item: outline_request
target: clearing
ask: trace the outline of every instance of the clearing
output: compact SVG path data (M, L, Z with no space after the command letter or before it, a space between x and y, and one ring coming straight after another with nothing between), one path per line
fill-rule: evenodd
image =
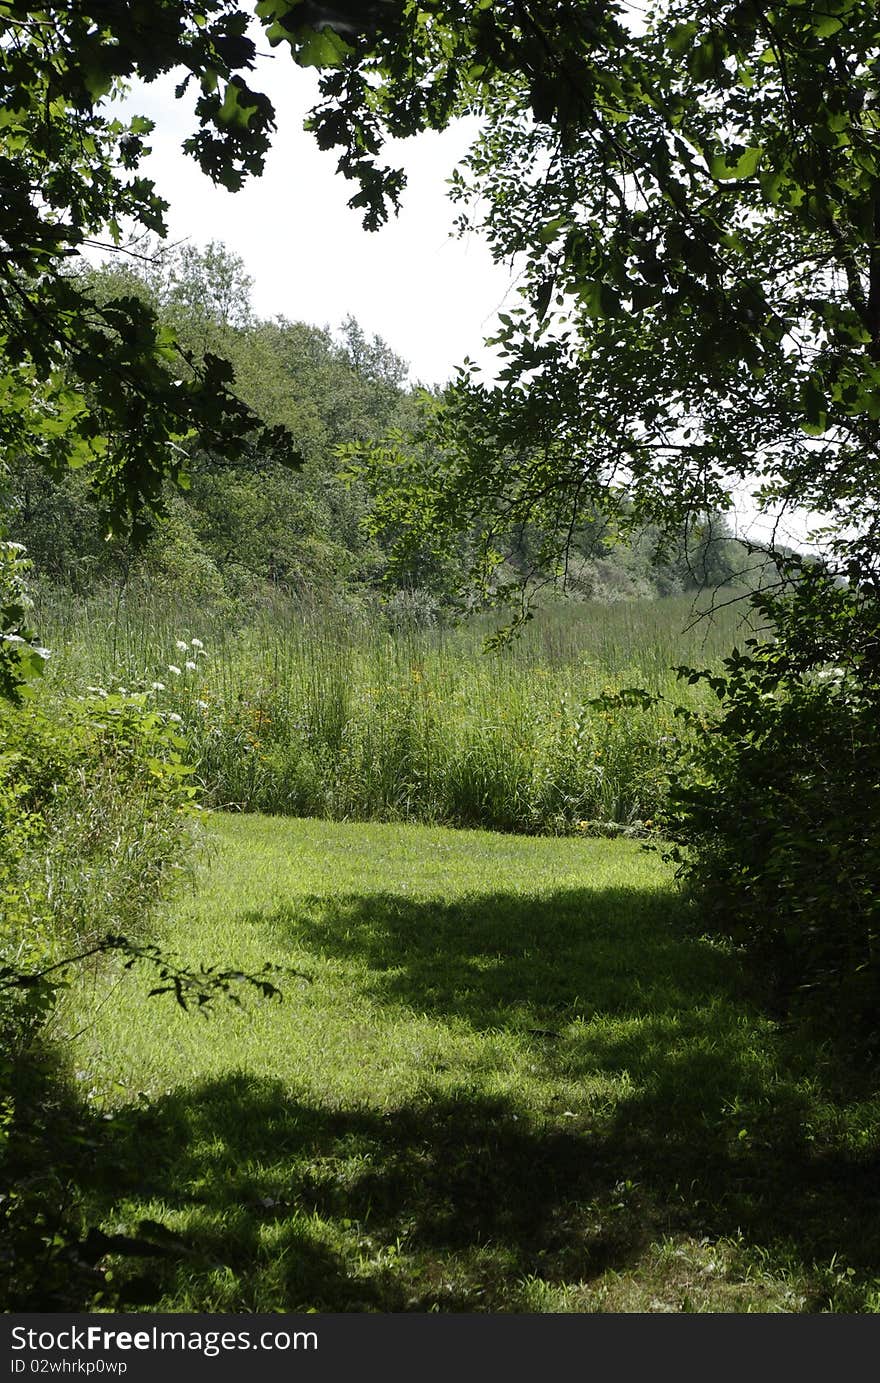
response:
M880 1123L879 1102L830 1094L822 1053L787 1039L751 1002L735 957L693 934L666 865L634 841L523 837L402 825L351 824L219 814L209 818L210 844L194 895L169 910L160 940L188 959L258 969L269 958L310 976L285 980L283 1003L246 999L243 1010L221 1001L208 1018L182 1013L167 997L147 999L147 975L121 971L82 983L65 1018L79 1029L72 1061L100 1132L81 1186L87 1212L110 1233L140 1236L139 1256L107 1256L108 1305L173 1311L798 1311L880 1309L872 1265L879 1261L871 1159Z

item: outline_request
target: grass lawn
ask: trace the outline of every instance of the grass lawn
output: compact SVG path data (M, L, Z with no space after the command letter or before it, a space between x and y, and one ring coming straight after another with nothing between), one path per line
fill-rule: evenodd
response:
M217 815L209 821L210 850L195 895L169 912L163 942L189 959L259 968L266 959L293 966L311 979L286 981L283 1003L246 999L243 1011L223 1003L207 1018L181 1013L168 997L147 999L146 975L129 972L90 978L72 995L64 1020L79 1029L72 1060L95 1124L80 1188L91 1221L140 1243L137 1255L108 1253L98 1264L108 1286L97 1307L198 1311L867 1311L880 1309L880 1228L876 1192L880 1100L835 1083L825 1054L781 1034L752 1004L734 956L688 934L667 867L635 842L517 837L431 828Z

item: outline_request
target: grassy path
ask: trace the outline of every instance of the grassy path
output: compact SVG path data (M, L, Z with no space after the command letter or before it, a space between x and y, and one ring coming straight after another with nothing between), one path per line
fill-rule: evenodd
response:
M870 1218L880 1104L866 1099L832 1103L823 1091L820 1054L782 1049L780 1036L749 1005L733 958L685 934L667 869L633 842L512 837L406 826L347 825L249 816L212 819L213 848L195 897L177 907L163 940L188 958L258 968L267 958L293 965L312 980L287 982L284 1002L223 1006L207 1020L182 1014L166 998L147 1000L142 976L92 981L77 994L75 1065L96 1114L108 1114L83 1195L108 1230L156 1237L156 1258L106 1260L122 1306L172 1310L587 1311L880 1309L878 1232Z

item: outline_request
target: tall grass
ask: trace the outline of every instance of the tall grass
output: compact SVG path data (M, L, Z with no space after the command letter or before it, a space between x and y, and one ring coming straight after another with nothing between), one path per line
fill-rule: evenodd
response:
M207 611L138 599L79 602L55 594L40 602L41 631L66 675L85 685L155 686L157 704L180 721L189 756L214 805L249 811L354 820L408 820L532 833L639 829L651 821L663 798L666 751L678 732L673 703L701 704L704 692L687 689L671 672L675 663L711 664L734 643L742 616L737 606L700 620L687 599L607 605L587 604L553 607L535 620L511 646L490 654L482 650L490 625L485 619L447 628L390 627L381 618L328 616L282 602L267 603L238 629ZM648 708L608 709L589 704L602 694L633 685L668 699Z

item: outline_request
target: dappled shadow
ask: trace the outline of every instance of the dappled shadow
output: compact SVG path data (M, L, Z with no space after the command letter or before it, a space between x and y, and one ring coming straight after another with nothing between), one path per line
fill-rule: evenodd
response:
M106 1145L106 1129L95 1123L94 1111L82 1102L71 1078L66 1051L37 1034L0 1055L0 1300L0 1311L69 1310L82 1306L102 1284L102 1278L78 1251L81 1226L71 1189L79 1183L84 1165L93 1151Z
M471 894L457 901L407 899L395 893L299 898L268 911L243 913L242 924L267 928L269 939L286 947L292 943L318 955L359 961L367 970L359 984L376 999L440 1017L459 1017L478 1031L510 1027L547 1027L577 1018L590 1019L597 1010L607 1014L679 1012L706 1001L719 992L745 988L740 968L732 957L683 931L680 902L668 891L631 888L582 889L540 894Z
M811 1058L801 1050L799 1068L788 1068L780 1037L748 1007L735 958L685 933L668 893L578 889L535 897L514 894L471 896L454 905L387 895L301 902L246 916L248 924L265 929L279 959L287 946L351 965L360 987L377 1005L509 1034L545 1092L491 1094L487 1070L454 1077L424 1068L416 1091L387 1109L320 1102L307 1087L241 1071L181 1085L148 1104L124 1108L111 1120L79 1110L82 1147L69 1176L108 1241L83 1291L110 1266L99 1305L137 1309L172 1300L191 1310L500 1311L531 1309L522 1282L581 1283L640 1264L647 1246L665 1235L738 1239L763 1253L766 1269L783 1273L839 1260L853 1268L856 1282L876 1279L880 1265L879 1162L874 1143L854 1152L830 1119L817 1131L814 1099L799 1078ZM820 1276L812 1307L823 1306Z
M741 1065L729 1064L730 1093L759 1108L761 1095L776 1098L745 1139L718 1119L716 1078L710 1103L700 1100L703 1055L683 1052L650 1093L625 1101L614 1116L571 1131L527 1116L512 1100L425 1088L418 1099L387 1111L329 1108L305 1102L280 1082L238 1074L177 1091L105 1128L104 1148L86 1173L93 1205L118 1202L120 1168L137 1167L137 1196L158 1199L171 1225L182 1211L187 1224L176 1253L162 1247L149 1271L117 1280L119 1306L147 1306L164 1291L186 1291L198 1310L210 1275L232 1275L238 1285L223 1309L271 1309L335 1311L517 1310L517 1285L530 1274L551 1283L588 1281L609 1268L622 1270L638 1261L647 1243L664 1234L686 1233L701 1239L734 1236L767 1250L767 1265L828 1263L835 1253L865 1278L875 1277L880 1255L876 1210L877 1159L815 1149L794 1090L761 1091ZM690 1081L694 1097L675 1108L664 1107L663 1088L685 1089ZM342 1243L329 1244L323 1226L328 1219L343 1227Z

